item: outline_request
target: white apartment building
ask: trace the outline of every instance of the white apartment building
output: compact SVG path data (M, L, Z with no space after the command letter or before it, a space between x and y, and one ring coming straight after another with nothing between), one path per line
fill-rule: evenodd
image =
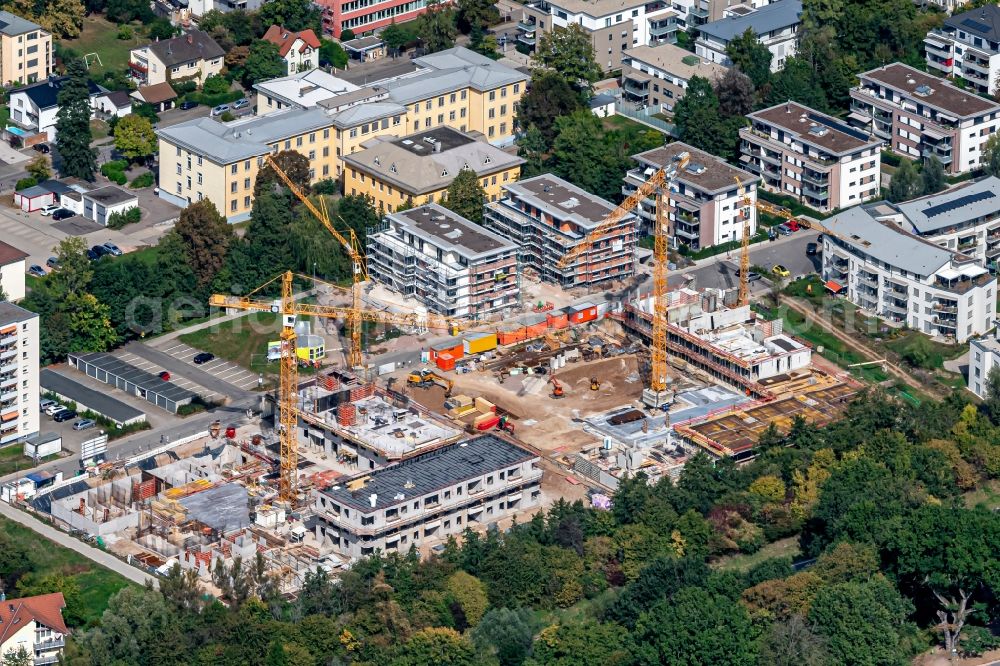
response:
M880 157L881 141L837 119L794 102L788 102L747 115L752 125L740 129L741 145L741 163L749 170L761 176L762 186L768 191L795 196L804 204L824 212L848 207L876 198L880 192Z
M5 444L32 436L39 432L39 315L3 300L0 304L0 444Z
M367 234L368 274L376 281L405 296L412 297L436 314L467 319L489 318L517 305L520 300L518 254L519 248L507 239L437 204L428 204L416 208L386 215L381 226Z
M942 27L928 32L924 40L926 64L931 72L963 80L969 88L981 93L989 94L995 91L1000 83L1000 8L995 4L986 4L981 7L946 18Z
M929 75L903 63L895 63L857 75L861 85L851 89L852 105L849 120L855 125L883 140L893 151L911 159L935 157L942 162L947 173L955 175L976 169L980 164L983 147L1000 123L1000 104L958 87L941 78Z
M726 51L729 43L743 35L749 29L756 34L760 43L766 45L772 54L771 71L776 72L782 69L786 58L794 56L797 51L799 27L801 23L802 5L801 0L780 0L754 10L736 13L732 11L728 16L698 27L698 36L695 46L697 55L709 61L728 66L732 64Z
M989 372L995 367L1000 366L1000 341L995 337L989 337L970 340L970 346L968 372L967 388L983 400L987 397Z
M660 168L674 162L685 152L690 155L688 165L679 171L670 192L667 215L670 235L675 246L682 243L694 250L742 239L743 229L743 215L749 215L751 235L757 232L757 188L760 178L754 174L732 166L720 158L701 151L681 142L674 143L632 156L639 166L626 173L621 193L627 197ZM645 235L653 233L655 220L655 200L650 198L640 203L635 212L639 215ZM744 188L751 205L744 206L739 195L740 183Z
M0 240L0 287L6 296L6 300L14 302L21 300L26 295L25 283L26 259L28 254Z
M725 74L728 69L716 63L708 62L686 50L669 43L654 46L638 46L625 52L622 65L622 85L623 99L642 108L650 107L658 111L671 113L675 105L684 94L691 78L699 76L714 82Z
M372 471L316 494L314 508L318 521L315 531L316 538L340 555L352 558L364 557L376 553L406 552L411 548L442 541L467 529L484 530L490 525L539 505L541 475L538 456L497 436L485 435L423 453L385 468Z
M29 662L35 666L43 666L59 663L65 644L65 637L69 632L62 616L62 610L66 605L62 592L0 601L0 655L6 657L12 653L16 655L21 649L29 656ZM37 395L34 402L38 402Z
M822 276L831 292L845 293L851 302L887 321L906 325L927 335L950 337L961 343L994 327L997 280L973 258L940 247L902 230L891 219L896 212L890 205L878 203L853 207L823 222L832 233L823 234Z

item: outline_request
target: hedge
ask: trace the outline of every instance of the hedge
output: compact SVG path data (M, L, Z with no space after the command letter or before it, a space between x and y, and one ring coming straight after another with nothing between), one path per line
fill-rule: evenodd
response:
M108 217L107 226L112 229L120 229L127 225L139 222L141 218L141 209L138 207L134 207L123 213L114 212Z
M148 171L131 180L130 187L136 189L144 188L152 186L155 181L154 175Z

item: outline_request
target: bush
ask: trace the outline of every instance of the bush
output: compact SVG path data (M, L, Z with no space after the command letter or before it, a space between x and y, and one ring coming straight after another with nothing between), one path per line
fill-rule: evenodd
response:
M120 40L130 40L134 37L134 33L131 27L127 25L122 25L118 27L117 38Z
M196 92L197 90L197 82L192 79L185 79L171 84L177 94L181 96ZM210 80L213 77L209 77Z
M101 166L101 173L111 181L119 185L124 185L127 181L125 171L128 165L126 161L122 160L110 161Z
M20 190L28 188L37 185L37 180L32 177L27 177L17 181L15 185L15 190Z
M229 111L225 111L220 117L221 122L230 122L234 120L235 116Z
M141 218L141 208L135 207L123 213L114 212L108 217L107 224L108 228L115 229L120 229L127 225L139 222Z
M327 178L316 182L311 188L314 194L333 195L339 193L340 188L338 180L329 178Z
M1000 639L992 634L988 628L977 626L971 626L967 625L964 629L959 640L959 651L963 657L977 657L1000 646Z
M133 179L130 185L131 188L136 189L144 188L152 186L155 181L154 175L148 171Z
M212 75L207 77L203 86L203 92L208 95L216 95L229 92L230 88L230 83L223 77L219 75Z
M349 41L354 39L355 35L351 29L344 29L341 34L340 39L341 42Z

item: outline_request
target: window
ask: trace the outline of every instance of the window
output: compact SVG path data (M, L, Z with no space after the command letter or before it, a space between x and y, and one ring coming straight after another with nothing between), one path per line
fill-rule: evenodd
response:
M203 184L203 180L202 173L198 172L197 175L197 181L199 185Z
M286 140L284 144L285 150L290 150L291 148L291 142L290 140Z
M466 100L467 96L467 91L464 89L460 91L460 99L462 100Z
M238 166L237 164L233 164L232 166L231 164L231 172L232 174L236 174L238 171Z
M438 99L438 106L440 107L444 106L445 100L444 96L440 96Z
M453 110L449 112L449 121L455 121L456 119L456 112L457 111Z
M488 118L492 119L495 118L495 109L491 108L490 108L488 112Z
M203 162L203 160L202 156L199 155L197 158L197 164L198 166L202 166Z
M425 110L429 110L428 111L432 109L432 102L431 100L427 100L425 104Z
M494 101L496 97L496 94L495 89L494 91L490 91L488 99L490 100L488 101Z
M230 206L231 212L235 212L237 211L238 203L236 199L232 200Z
M518 94L520 91L520 85L519 83L515 83L513 87L513 90L514 94Z
M186 180L187 184L187 189L191 189L192 185L192 180L190 176L188 176Z
M249 208L251 205L251 197L249 196L245 196L244 199L244 207Z
M460 117L465 119L466 115L466 110L464 107L460 109ZM465 127L463 126L461 131L465 131Z
M244 170L246 171L250 171L251 167L251 160L246 160L244 163Z
M300 148L303 144L303 138L304 137L300 136L296 138L296 146Z
M309 134L309 142L311 143L315 143L316 139L316 135L314 132Z
M314 160L316 156L316 154L315 150L310 150L308 154L308 159L310 160Z
M457 98L457 94L455 93L451 93L449 99L450 103L455 103Z
M187 168L189 171L192 167L192 162L190 154L187 158Z
M181 175L182 171L182 168L180 164L177 164L176 170L177 174L177 175Z
M444 115L443 113L438 115L438 119L437 120L438 124L443 124L444 122Z
M237 191L237 187L238 185L236 181L231 182L231 193L236 193Z

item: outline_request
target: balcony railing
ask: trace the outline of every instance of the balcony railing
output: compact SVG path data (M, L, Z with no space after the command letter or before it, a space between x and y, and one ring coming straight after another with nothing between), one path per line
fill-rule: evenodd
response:
M34 651L49 651L65 647L65 642L64 638L60 637L34 643Z
M59 654L53 654L33 658L33 662L34 666L44 666L50 664L54 664L59 662Z

